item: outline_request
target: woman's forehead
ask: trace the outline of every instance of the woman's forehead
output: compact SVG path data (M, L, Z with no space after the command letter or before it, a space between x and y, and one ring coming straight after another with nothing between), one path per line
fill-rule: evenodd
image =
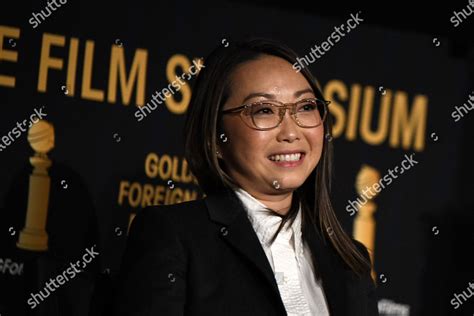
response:
M255 60L249 61L242 64L237 67L232 74L230 83L231 95L237 95L246 97L251 94L261 93L276 96L284 96L282 95L292 96L299 91L305 91L311 94L312 88L308 81L302 74L295 71L290 63L282 58L268 55L265 55Z

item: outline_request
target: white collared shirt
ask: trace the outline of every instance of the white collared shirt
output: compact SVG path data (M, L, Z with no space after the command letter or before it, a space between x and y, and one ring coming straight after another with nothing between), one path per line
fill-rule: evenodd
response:
M298 268L298 275L302 291L310 310L310 314L302 314L297 316L308 315L329 315L326 299L320 281L316 281L310 250L306 244L302 242L301 221L301 206L291 228L293 232L293 236L290 241L295 257L288 260L296 260ZM268 215L265 205L256 199L247 192L241 188L234 190L241 201L242 201L247 212L247 215L256 233L272 268L275 274L275 270L270 241L273 235L281 222L281 217L273 215ZM280 282L279 275L275 275L279 288L284 288L285 282ZM288 222L282 230L288 229ZM287 314L291 316L297 314Z

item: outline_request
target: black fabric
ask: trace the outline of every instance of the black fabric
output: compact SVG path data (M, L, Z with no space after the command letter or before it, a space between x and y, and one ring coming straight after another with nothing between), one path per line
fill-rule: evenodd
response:
M115 304L115 315L287 315L270 265L262 247L241 205L229 196L223 195L209 195L205 199L164 206L149 206L137 215L132 225L126 251L123 258ZM359 278L343 264L332 248L323 243L318 232L313 229L308 229L306 239L316 261L316 266L321 272L324 291L328 301L330 315L378 315L375 288L369 273ZM364 254L369 257L365 247L358 243L363 249Z

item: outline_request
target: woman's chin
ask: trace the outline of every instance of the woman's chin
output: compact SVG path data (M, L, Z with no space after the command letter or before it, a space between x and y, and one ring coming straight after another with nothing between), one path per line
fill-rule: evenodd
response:
M281 179L275 179L271 181L271 185L276 189L282 191L293 191L297 189L303 185L304 181L305 180L297 179L288 179L282 178L284 179L279 178Z

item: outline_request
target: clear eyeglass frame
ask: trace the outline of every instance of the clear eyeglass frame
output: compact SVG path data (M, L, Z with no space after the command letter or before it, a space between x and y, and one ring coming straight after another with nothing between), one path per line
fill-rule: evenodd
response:
M221 114L239 113L241 118L245 124L251 128L259 130L270 130L276 128L281 124L286 113L286 109L289 109L291 116L298 126L304 128L314 128L323 124L326 118L328 110L328 105L332 102L315 98L307 98L293 103L285 103L275 100L267 100L249 103L229 109L221 111ZM255 106L263 105L266 104L276 107L278 110L279 118L278 122L275 126L264 128L257 126L253 115L252 114L251 108ZM322 115L320 112L321 120L317 124L308 126L301 123L298 119L298 113L296 110L298 105L305 104L309 102L317 106L319 111L322 106ZM250 116L252 124L250 124L249 120L245 118L245 115Z

